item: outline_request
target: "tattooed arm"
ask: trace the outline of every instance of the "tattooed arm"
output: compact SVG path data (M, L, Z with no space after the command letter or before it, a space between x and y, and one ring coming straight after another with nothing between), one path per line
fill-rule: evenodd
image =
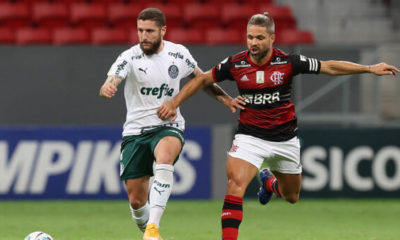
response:
M100 96L107 98L110 98L114 96L117 91L117 89L118 85L124 80L120 77L115 75L112 75L107 78L105 82L100 89Z
M221 88L218 84L215 83L211 83L213 84L207 85L203 88L203 91L213 98L227 106L233 113L235 113L237 108L243 109L245 108L241 105L245 105L241 98L236 98L234 99ZM204 73L201 69L197 67L193 72L190 77L193 78L199 75Z

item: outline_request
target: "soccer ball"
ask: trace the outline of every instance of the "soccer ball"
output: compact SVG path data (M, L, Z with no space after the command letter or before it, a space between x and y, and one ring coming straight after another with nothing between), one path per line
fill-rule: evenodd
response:
M53 238L48 234L40 231L36 231L34 232L33 232L28 235L23 239L25 240L53 240Z

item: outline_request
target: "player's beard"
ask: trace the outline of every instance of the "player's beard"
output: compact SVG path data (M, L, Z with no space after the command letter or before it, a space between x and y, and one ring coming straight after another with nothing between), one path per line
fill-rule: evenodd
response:
M259 50L259 52L255 54L251 53L251 52L250 50L250 55L257 61L259 61L264 58L267 54L269 50L268 48L263 51Z
M151 55L157 52L161 44L161 37L159 37L156 41L152 43L148 41L144 41L140 42L140 47L144 53L144 54L149 55ZM151 44L150 48L145 48L143 47L143 43L149 43Z

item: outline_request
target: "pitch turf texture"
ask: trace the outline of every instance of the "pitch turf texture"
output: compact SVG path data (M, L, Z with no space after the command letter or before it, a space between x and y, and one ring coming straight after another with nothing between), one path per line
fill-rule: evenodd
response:
M302 200L295 205L291 205L279 199L275 199L266 206L261 206L254 200L245 200L244 209L244 220L241 225L239 239L244 240L367 240L400 240L400 200ZM141 235L132 221L126 201L0 201L0 240L21 240L30 232L39 230L44 231L53 236L55 240L141 240ZM220 214L222 205L222 201L183 201L171 200L169 204L163 218L160 230L164 240L220 240Z

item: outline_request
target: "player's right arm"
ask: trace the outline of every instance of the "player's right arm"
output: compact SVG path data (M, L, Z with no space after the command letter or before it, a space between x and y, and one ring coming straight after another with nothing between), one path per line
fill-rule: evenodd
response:
M100 89L99 94L101 96L106 98L110 98L116 95L118 85L130 74L132 67L130 59L132 59L132 49L128 49L118 56L118 57L112 65L107 74L108 77Z
M164 102L161 106L157 111L159 118L165 120L172 117L170 121L174 121L177 117L176 108L183 102L187 99L192 96L199 91L199 90L211 85L214 84L214 80L211 69L205 73L197 75L196 77L192 79L187 83L184 86L175 97L173 97L170 101Z
M105 82L100 89L100 96L107 98L110 98L116 95L118 85L124 80L120 77L115 75L111 75L110 77L109 75Z

